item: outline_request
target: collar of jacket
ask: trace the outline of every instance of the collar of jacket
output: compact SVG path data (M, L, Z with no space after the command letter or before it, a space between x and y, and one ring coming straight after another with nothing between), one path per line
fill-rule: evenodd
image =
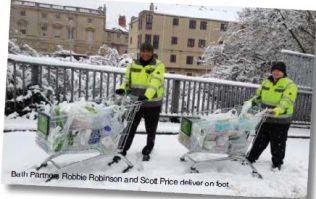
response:
M277 83L277 82L284 78L288 78L285 76L280 78L275 81L274 80L271 74L267 79L273 83L275 86Z
M147 65L156 65L156 59L154 58L152 58L151 62ZM140 61L140 59L136 59L138 60L134 60L135 64L140 65L142 65Z

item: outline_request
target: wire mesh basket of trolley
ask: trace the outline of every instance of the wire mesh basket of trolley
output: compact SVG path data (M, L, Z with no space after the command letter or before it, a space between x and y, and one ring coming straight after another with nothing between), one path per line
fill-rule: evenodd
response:
M38 121L36 137L36 143L49 154L49 157L44 160L40 166L35 169L39 170L44 167L48 166L48 162L52 163L57 169L57 171L69 166L84 161L80 161L63 166L58 165L54 160L56 158L62 155L67 154L83 153L97 151L98 155L91 157L94 158L108 156L120 156L127 165L127 168L122 171L125 172L132 168L133 164L125 157L120 155L125 143L121 141L122 136L127 136L136 113L139 109L141 104L140 102L133 102L125 97L115 101L114 98L103 103L98 104L93 102L80 101L71 103L61 103L58 105L52 107L49 113L40 112L38 115Z
M212 162L230 160L239 161L246 165L249 165L252 171L252 175L262 179L262 175L257 170L246 158L247 150L251 148L252 140L250 135L254 134L256 129L260 127L266 118L265 114L265 110L261 111L257 111L247 108L238 107L234 108L229 108L219 109L208 114L200 113L195 116L197 117L191 118L183 117L181 123L178 140L190 151L181 156L180 160L182 161L191 160L193 163L190 169L191 173L199 173L198 166ZM199 159L202 155L204 159ZM211 158L208 157L212 154Z

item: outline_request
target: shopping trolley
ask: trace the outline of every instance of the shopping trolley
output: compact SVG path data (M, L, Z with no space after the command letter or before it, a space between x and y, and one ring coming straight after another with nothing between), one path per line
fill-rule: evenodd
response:
M252 171L252 175L259 178L263 177L252 164L246 158L247 151L251 148L252 142L252 138L255 133L256 129L260 128L262 124L266 119L266 110L261 111L252 109L245 110L241 107L236 107L234 108L227 108L195 114L193 118L184 117L182 118L178 140L190 151L181 156L180 160L183 161L189 160L193 162L193 164L190 168L191 173L198 173L199 171L197 167L203 164L211 162L228 160L239 161L245 165L249 165ZM215 158L207 158L203 160L199 160L195 158L204 153L215 154ZM216 156L216 154L224 155L222 156Z
M52 110L48 114L43 112L39 112L38 117L36 140L37 145L48 153L50 155L35 170L39 170L44 167L47 167L49 162L57 168L57 172L66 167L86 160L83 160L63 166L59 165L53 160L61 155L68 154L83 153L96 151L99 154L88 159L101 158L107 156L120 156L127 165L127 168L122 171L126 172L134 166L124 155L123 157L120 153L126 143L122 141L122 137L128 136L132 122L141 105L141 102L129 100L125 97L118 100L111 99L99 104L91 102L86 102L84 107L81 107L81 111L72 111L71 109L66 113L60 110L60 107L53 106ZM53 176L46 181L49 181L59 176ZM72 106L79 108L75 101Z

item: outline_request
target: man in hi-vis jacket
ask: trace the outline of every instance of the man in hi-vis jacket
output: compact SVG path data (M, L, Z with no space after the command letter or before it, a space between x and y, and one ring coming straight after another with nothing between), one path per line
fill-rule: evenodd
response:
M143 157L143 161L149 161L151 152L154 146L157 126L161 109L164 92L164 83L165 65L159 60L153 57L153 46L147 43L143 43L140 47L140 58L137 60L135 60L130 64L127 67L124 80L121 85L119 89L116 90L116 94L123 95L127 94L138 98L138 101L143 101L139 112L137 112L131 127L129 134L125 139L127 139L124 147L122 153L123 156L125 156L131 145L136 131L142 117L145 121L145 125L147 136L147 142L145 146L142 151ZM117 155L115 158L119 158Z
M287 77L285 63L281 62L273 62L271 69L271 76L264 80L261 86L256 90L256 95L247 102L250 106L256 104L260 104L262 108L267 108L267 119L262 124L260 129L257 129L256 136L251 150L247 155L247 159L252 163L256 161L270 142L272 159L272 170L280 170L285 156L286 144L287 137L294 110L294 105L297 95L297 85L292 80Z

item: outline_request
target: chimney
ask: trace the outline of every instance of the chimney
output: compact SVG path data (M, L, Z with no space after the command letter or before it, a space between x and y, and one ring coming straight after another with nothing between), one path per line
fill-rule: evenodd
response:
M126 28L126 18L123 14L123 16L119 16L119 21L118 19L119 26L121 26L125 28Z
M150 3L150 11L154 11L154 4L152 3Z

